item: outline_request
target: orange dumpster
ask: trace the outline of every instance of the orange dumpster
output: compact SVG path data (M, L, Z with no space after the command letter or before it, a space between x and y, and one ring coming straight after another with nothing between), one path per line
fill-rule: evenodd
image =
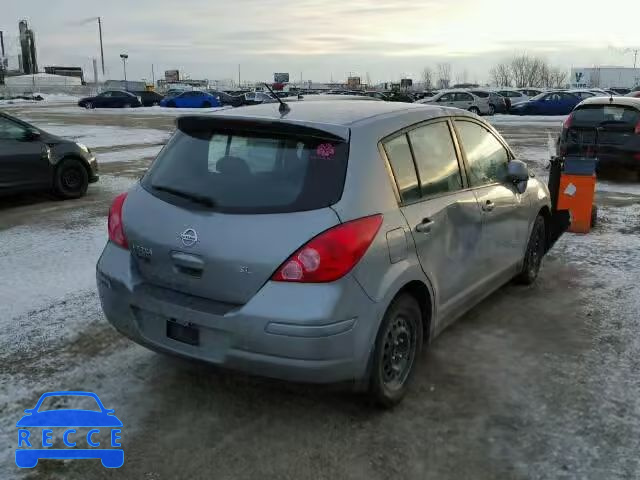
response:
M558 210L570 210L571 225L568 230L575 233L588 233L594 222L593 216L596 179L595 168L597 160L592 158L573 158L567 157L564 161L564 165L560 180L558 196Z

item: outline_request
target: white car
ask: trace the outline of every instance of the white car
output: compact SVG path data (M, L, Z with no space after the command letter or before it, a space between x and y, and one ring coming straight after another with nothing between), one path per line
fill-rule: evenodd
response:
M535 88L531 88L527 87L525 88L519 88L515 90L525 95L528 99L529 99L534 97L544 92L542 90Z
M491 111L488 98L481 98L465 90L446 90L438 93L432 97L425 98L416 102L421 104L436 105L459 108L480 115L489 115Z
M496 92L510 101L510 106L514 106L514 105L528 101L530 97L524 93L515 89L504 88L495 90Z

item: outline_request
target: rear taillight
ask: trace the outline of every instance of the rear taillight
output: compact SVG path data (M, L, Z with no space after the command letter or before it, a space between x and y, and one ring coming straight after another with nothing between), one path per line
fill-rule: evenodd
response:
M573 113L571 113L564 122L563 124L563 128L565 129L569 129L571 126L573 122Z
M639 121L636 126L634 132L636 134L640 135L640 121Z
M380 228L383 219L382 215L374 215L344 223L325 231L311 240L292 255L281 265L270 280L285 282L316 283L332 282L342 277L352 270L368 249Z
M108 235L110 241L123 248L128 249L128 243L124 231L122 220L122 213L123 205L127 197L127 193L122 193L115 198L110 209L108 217Z

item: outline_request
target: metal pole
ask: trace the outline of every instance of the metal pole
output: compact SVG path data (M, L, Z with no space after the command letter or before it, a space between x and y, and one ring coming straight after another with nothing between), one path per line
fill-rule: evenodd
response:
M103 43L102 32L101 21L101 17L98 17L99 35L100 45L101 59L101 63L103 78L105 74L105 65L104 60Z
M124 79L125 83L125 90L128 91L128 87L126 71L126 57L124 57L123 60Z
M0 31L0 57L4 57L5 55L5 49L4 44L3 33L4 32Z
M238 68L238 86L240 89L241 85L241 67L239 63Z
M154 86L155 88L155 79L154 66L152 63L152 83Z

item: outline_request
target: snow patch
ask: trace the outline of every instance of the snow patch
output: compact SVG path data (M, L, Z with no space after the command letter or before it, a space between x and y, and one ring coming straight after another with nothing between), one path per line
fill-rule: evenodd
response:
M157 155L163 147L162 145L149 147L120 150L97 154L98 164L103 164L117 162L135 161L146 158L158 156Z
M85 144L90 148L95 148L125 145L158 144L165 144L172 133L165 130L156 129L130 128L112 126L92 125L58 125L54 124L48 125L37 125L49 133L65 138Z

